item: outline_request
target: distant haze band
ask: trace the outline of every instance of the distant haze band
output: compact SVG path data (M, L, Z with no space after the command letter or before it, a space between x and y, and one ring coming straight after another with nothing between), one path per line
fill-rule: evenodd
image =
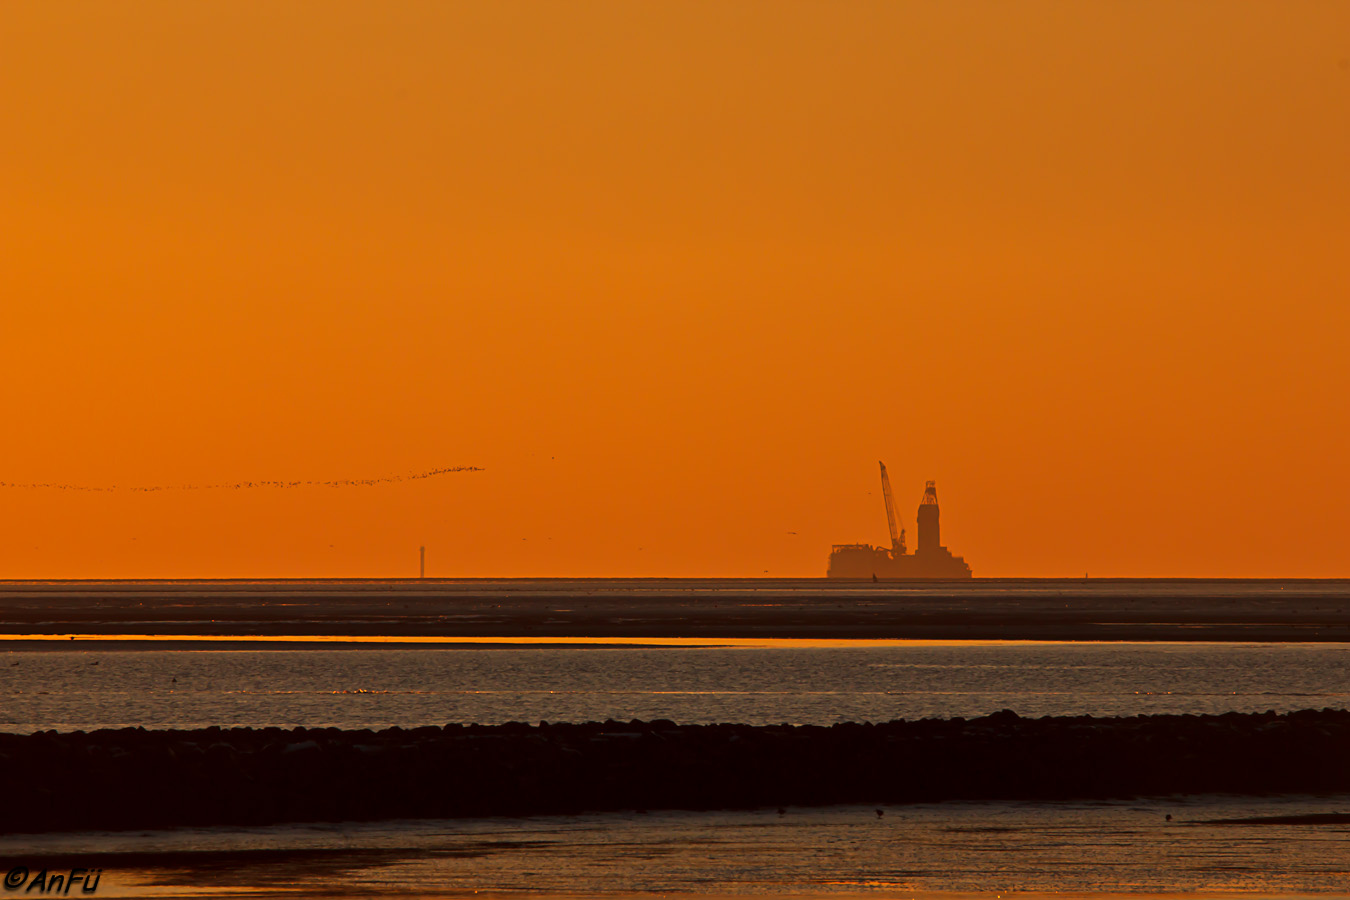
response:
M231 483L131 486L125 487L114 485L86 485L59 483L22 483L0 482L0 488L28 490L52 490L98 492L146 492L212 490L281 489L311 487L343 488L352 487L365 487L432 478L454 473L483 471L482 467L472 466L456 466L433 469L421 472L360 479L272 481L243 481Z

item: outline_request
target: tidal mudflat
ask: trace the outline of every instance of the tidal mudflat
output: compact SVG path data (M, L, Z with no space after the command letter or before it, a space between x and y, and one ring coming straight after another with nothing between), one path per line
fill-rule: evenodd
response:
M844 582L821 579L592 579L450 580L406 579L325 581L0 582L0 630L8 634L353 635L446 637L807 638L860 639L1350 641L1350 580L978 580L967 582Z

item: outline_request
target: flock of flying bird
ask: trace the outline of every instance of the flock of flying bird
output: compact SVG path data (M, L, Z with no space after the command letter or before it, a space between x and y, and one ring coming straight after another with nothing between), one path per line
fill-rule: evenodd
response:
M0 489L49 490L95 492L145 492L213 490L242 490L266 488L281 489L313 487L341 488L362 487L432 478L453 473L484 471L480 466L456 466L439 468L415 473L359 479L344 479L321 481L247 481L231 483L135 486L97 485L85 485L61 483L26 483L0 482Z

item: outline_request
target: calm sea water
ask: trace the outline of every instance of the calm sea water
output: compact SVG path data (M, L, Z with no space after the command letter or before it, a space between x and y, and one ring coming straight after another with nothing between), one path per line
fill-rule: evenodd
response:
M104 870L100 897L389 896L466 897L478 892L577 897L693 893L707 896L871 894L881 896L998 897L1009 891L1242 894L1246 898L1315 894L1350 897L1350 824L1215 823L1237 818L1350 812L1350 797L1190 797L1114 803L976 804L695 812L197 829L151 832L0 836L2 866L69 867L89 858ZM673 718L682 722L813 723L982 714L1009 707L1023 715L1249 711L1350 706L1350 644L854 643L841 647L772 642L756 647L387 647L276 649L133 649L82 642L82 649L11 649L0 655L0 728L16 732L114 727L283 726L376 727L435 723Z
M911 643L892 645L815 646L781 642L753 648L665 647L630 649L582 647L430 649L368 645L363 649L158 650L154 649L11 650L0 654L0 729L16 732L114 727L183 728L211 726L333 726L349 728L442 724L669 718L678 722L809 723L982 715L1009 707L1024 716L1075 714L1201 713L1350 707L1350 644Z

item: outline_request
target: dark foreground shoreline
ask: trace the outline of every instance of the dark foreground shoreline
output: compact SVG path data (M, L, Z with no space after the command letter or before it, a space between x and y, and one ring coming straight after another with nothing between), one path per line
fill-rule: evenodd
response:
M1165 715L1118 718L1066 717L1023 719L1008 710L983 718L818 726L677 725L671 721L401 728L383 730L295 729L114 730L0 736L0 828L5 832L273 824L281 822L473 817L658 809L704 809L967 800L1103 799L1194 793L1325 793L1350 791L1350 711L1326 710L1283 714Z

